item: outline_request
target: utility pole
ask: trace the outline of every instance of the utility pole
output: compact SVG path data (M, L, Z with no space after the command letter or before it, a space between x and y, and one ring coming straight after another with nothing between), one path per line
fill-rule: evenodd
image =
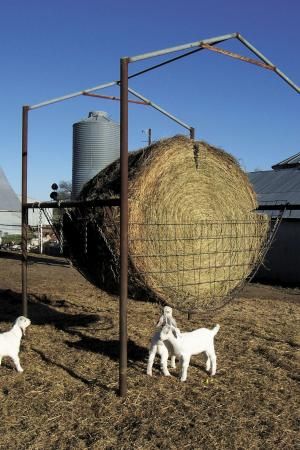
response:
M152 130L153 129L149 128L145 130L142 130L143 133L147 134L147 138L148 146L150 146L152 142Z
M150 127L148 130L148 144L150 147L152 140L152 130Z

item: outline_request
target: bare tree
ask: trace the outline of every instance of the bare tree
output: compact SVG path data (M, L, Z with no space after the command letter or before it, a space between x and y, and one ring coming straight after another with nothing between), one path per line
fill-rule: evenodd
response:
M58 195L58 199L61 200L69 200L71 197L72 189L72 185L71 181L62 180L59 184Z
M58 185L57 196L57 200L70 200L71 198L72 189L72 185L71 181L61 180ZM56 224L58 221L59 223L62 218L63 214L63 210L59 209L60 208L57 208L53 209L53 220Z

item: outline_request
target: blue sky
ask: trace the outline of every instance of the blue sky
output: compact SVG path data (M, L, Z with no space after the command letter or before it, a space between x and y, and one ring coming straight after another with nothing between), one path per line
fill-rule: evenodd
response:
M16 192L21 193L21 109L24 104L32 105L48 99L94 86L119 78L119 58L195 41L238 31L293 80L300 85L300 60L299 56L300 30L299 24L300 4L299 0L254 0L250 2L234 0L208 2L200 0L105 1L95 0L54 0L50 2L32 0L1 2L0 17L1 65L0 78L1 101L0 140L1 165ZM196 136L233 154L246 170L269 169L272 164L300 151L300 96L272 72L208 51L202 52L130 81L130 86L196 128ZM31 112L29 118L29 169L28 192L31 197L40 200L48 200L51 182L71 179L72 157L72 124L84 117L92 110L106 110L114 120L119 121L119 103L81 97ZM145 136L141 130L151 127L154 140L186 131L150 108L131 104L129 120L130 150L144 146ZM247 49L234 39L219 46L251 57ZM161 61L157 59L130 66L132 72ZM100 92L107 95L119 95L118 87Z

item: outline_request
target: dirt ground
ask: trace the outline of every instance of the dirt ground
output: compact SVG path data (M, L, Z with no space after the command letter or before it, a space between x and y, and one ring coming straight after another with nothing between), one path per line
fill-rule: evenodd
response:
M143 450L162 449L246 449L299 449L299 364L299 310L300 290L284 289L254 284L245 288L238 298L219 311L212 314L193 316L191 320L178 312L174 314L181 329L187 331L202 326L210 327L218 323L222 326L215 340L217 359L217 375L213 378L206 376L204 359L201 355L192 358L186 383L180 383L177 370L171 369L172 377L163 377L156 362L153 377L146 376L147 350L160 310L158 305L136 300L128 300L128 397L122 400L118 395L119 344L118 339L118 298L109 296L88 283L78 272L63 260L47 257L34 257L28 268L29 314L32 324L22 342L20 357L24 373L17 373L9 359L4 357L0 371L0 450L109 449ZM0 258L0 331L6 331L21 312L21 262L1 253Z

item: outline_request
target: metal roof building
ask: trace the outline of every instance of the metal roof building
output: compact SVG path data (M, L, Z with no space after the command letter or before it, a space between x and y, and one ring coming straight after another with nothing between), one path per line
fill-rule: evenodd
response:
M7 178L2 168L0 166L0 211L21 211L21 204L16 194L9 183Z
M21 202L17 195L14 191L9 182L2 168L0 166L0 234L21 234ZM38 209L33 210L29 210L28 217L29 225L34 226L39 226L40 218ZM42 214L42 225L48 225L47 219ZM51 217L52 214L52 210L48 212ZM30 201L29 197L27 201Z
M271 248L266 256L264 263L264 267L261 267L256 278L259 281L265 281L285 285L295 285L300 286L300 210L285 212L278 231ZM300 204L300 152L272 166L273 170L267 171L262 171L247 173L257 195L258 201L260 205L268 203L272 205L278 203ZM274 211L267 212L274 216Z
M21 234L21 205L20 201L17 196L10 184L2 168L0 166L0 234Z
M296 154L276 164L272 166L272 169L276 170L277 169L281 169L297 167L300 168L300 152Z
M281 168L277 170L253 172L248 173L248 176L256 192L259 204L271 203L270 204L282 203L299 204L300 202L300 163L299 163L299 168L292 166L292 168ZM284 218L300 219L300 211L285 212Z

